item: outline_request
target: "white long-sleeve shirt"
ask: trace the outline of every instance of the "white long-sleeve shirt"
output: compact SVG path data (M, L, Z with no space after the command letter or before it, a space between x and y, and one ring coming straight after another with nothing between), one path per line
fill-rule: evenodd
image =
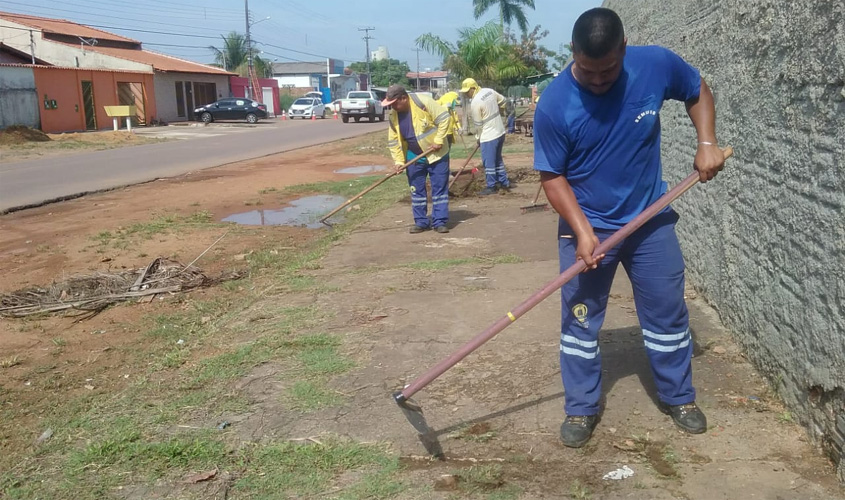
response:
M505 104L505 99L502 95L491 89L487 88L482 88L471 98L470 115L473 122L478 131L476 134L481 142L488 142L499 138L506 133L503 121L500 115L500 107Z

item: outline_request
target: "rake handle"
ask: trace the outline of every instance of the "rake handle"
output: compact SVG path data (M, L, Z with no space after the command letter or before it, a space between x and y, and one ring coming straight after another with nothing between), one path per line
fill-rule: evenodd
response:
M410 160L394 171L388 174L383 178L349 199L319 220L323 223L332 216L353 202L366 194L391 178L401 173L413 163L433 152L434 148L429 148Z
M455 175L450 182L447 189L451 189L452 186L467 166L475 154L478 150L480 146L478 143L466 160L462 166Z
M543 188L542 183L540 183L540 186L539 186L536 194L534 199L532 203L532 206L536 206Z
M586 264L580 259L540 290L521 303L482 332L477 335L451 355L412 382L401 391L394 394L394 399L401 405L414 394L419 391L511 324L527 312L586 269ZM668 192L662 196L632 220L601 243L593 252L594 257L604 254L613 248L700 181L698 172L694 172ZM723 151L725 159L733 155L733 148L728 146Z

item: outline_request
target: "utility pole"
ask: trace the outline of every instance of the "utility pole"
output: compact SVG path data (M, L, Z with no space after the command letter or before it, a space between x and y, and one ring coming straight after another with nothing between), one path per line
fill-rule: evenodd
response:
M368 84L368 89L372 87L372 78L370 72L370 59L369 40L373 38L369 35L369 31L373 31L376 29L372 27L368 27L366 28L359 28L358 31L364 31L365 35L363 38L366 44L366 61Z
M415 50L417 55L416 74L416 90L419 91L420 89L419 79L420 69L419 55L421 48L417 48L413 50Z
M245 12L246 34L247 57L248 65L248 78L251 79L252 75L253 64L251 43L250 32L250 17L248 5L248 0L244 0L245 2ZM251 94L250 89L251 85L247 85L247 98L255 98L249 94Z
M31 60L31 64L35 66L35 44L33 34L33 30L29 30L30 40Z

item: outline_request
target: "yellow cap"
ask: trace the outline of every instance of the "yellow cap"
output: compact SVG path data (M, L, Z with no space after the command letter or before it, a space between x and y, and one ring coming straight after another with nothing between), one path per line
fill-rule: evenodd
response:
M477 82L472 78L468 78L462 81L462 87L460 91L461 93L465 93L472 89L476 88L480 88Z

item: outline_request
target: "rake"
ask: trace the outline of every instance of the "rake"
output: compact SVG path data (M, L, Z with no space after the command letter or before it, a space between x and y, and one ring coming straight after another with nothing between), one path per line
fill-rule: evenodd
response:
M541 183L538 189L531 205L520 207L522 214L541 211L545 211L549 210L549 204L545 203L539 204L537 203L543 188L542 183Z

